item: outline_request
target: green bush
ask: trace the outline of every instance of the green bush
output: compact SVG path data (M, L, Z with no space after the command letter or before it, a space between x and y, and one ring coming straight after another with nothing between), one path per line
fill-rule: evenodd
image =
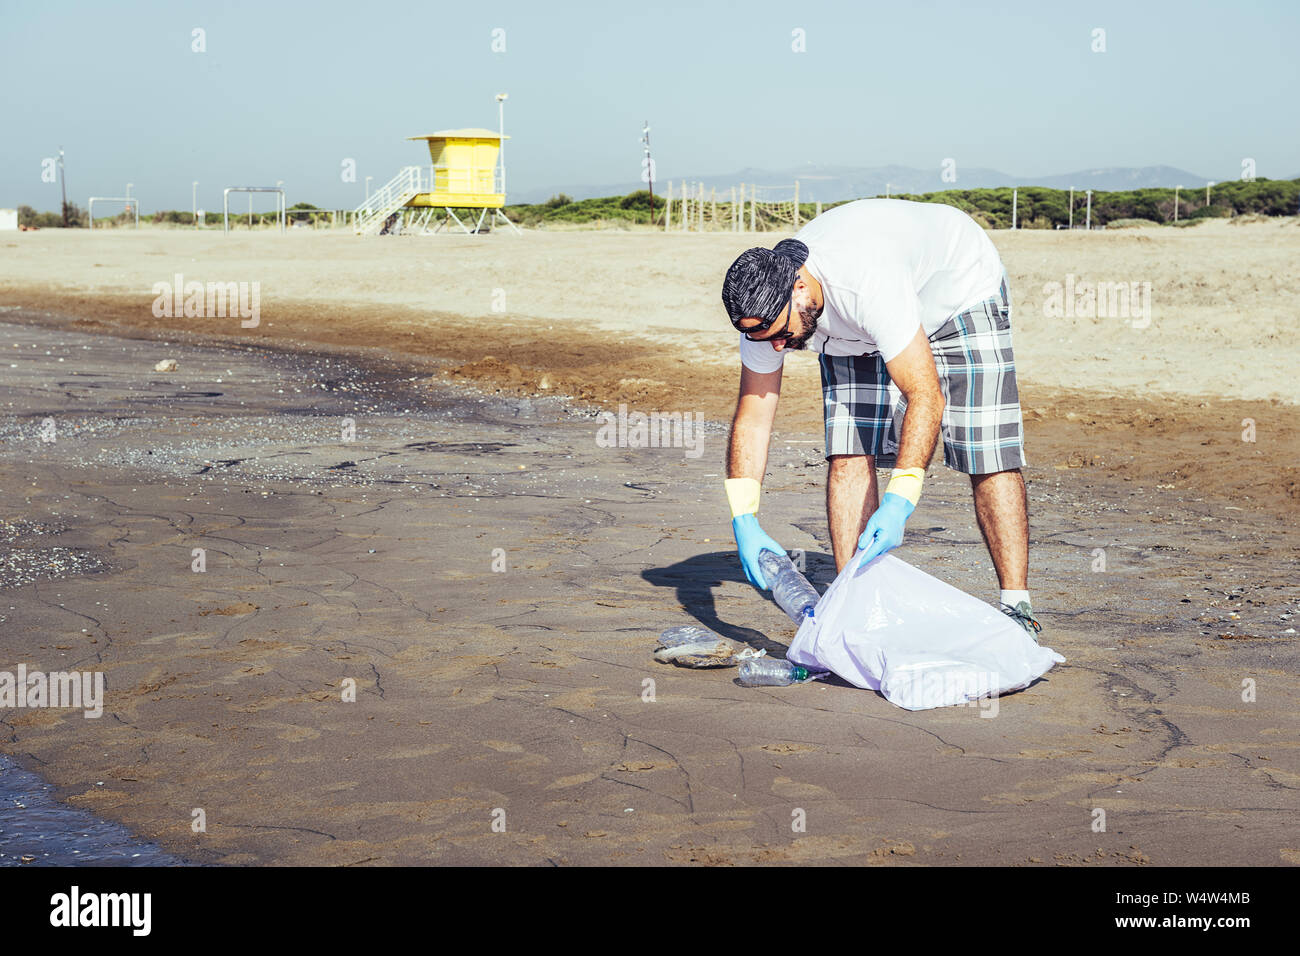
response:
M62 227L64 221L60 212L37 212L33 207L26 205L18 205L18 213L19 225L40 228L55 228ZM74 203L70 202L67 205L69 227L80 227L85 225L85 212Z

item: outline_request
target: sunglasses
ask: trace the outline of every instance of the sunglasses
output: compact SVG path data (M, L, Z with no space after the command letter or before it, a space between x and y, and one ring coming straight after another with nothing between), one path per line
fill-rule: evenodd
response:
M785 330L770 337L757 339L750 333L767 331L775 321L775 317L767 319L758 324L744 328L736 325L737 329L743 333L746 339L756 342L766 342L770 343L789 340L795 337L794 333L789 329L792 311L794 286L792 285L785 312Z

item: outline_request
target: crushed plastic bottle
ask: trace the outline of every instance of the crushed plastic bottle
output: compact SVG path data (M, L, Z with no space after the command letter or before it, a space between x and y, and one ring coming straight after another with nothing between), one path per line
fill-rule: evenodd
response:
M805 668L781 659L769 657L743 661L739 668L739 682L745 686L785 686L804 682L825 676L824 674L811 672Z
M734 650L731 644L709 629L696 625L687 625L670 628L664 631L659 638L660 648L655 654L656 661L667 662L689 657L717 659L719 663L732 657Z
M664 630L659 639L659 648L654 655L656 660L665 663L670 662L692 667L734 666L742 661L764 656L767 651L745 646L738 652L733 645L708 628L698 625L682 625Z
M806 617L812 617L820 596L816 590L785 554L780 554L764 549L759 553L759 564L765 579L771 590L775 601L795 623L801 624Z
M703 626L691 624L693 625L680 625L664 630L661 634L659 642L663 646L670 647L707 641L717 641L724 640L718 634Z

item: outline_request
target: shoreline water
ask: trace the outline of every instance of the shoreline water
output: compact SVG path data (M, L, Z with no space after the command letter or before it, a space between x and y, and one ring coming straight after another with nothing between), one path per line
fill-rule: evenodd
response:
M0 752L0 867L41 866L186 866L192 863L132 834L128 828L62 802L56 797L55 788L37 774L24 770L10 758Z

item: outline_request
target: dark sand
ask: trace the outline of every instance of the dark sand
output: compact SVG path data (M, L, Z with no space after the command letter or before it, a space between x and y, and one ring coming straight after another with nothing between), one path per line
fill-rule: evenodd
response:
M779 652L794 632L786 617L742 578L720 489L725 428L716 423L735 375L689 378L690 405L654 388L678 387L664 362L634 408L703 409L714 418L699 459L675 449L600 448L594 410L508 367L508 337L475 340L482 355L386 354L320 334L312 351L280 352L291 340L263 334L224 346L164 343L78 312L86 335L59 314L8 313L0 334L0 505L22 572L0 586L0 668L104 670L107 712L97 721L64 711L0 710L0 749L55 784L62 797L191 860L237 864L585 863L1272 864L1300 862L1296 619L1300 566L1297 556L1294 408L1263 403L1162 408L1112 397L1027 391L1034 594L1048 644L1069 658L1030 690L1003 699L993 720L971 707L909 713L847 685L743 689L730 671L679 670L650 659L660 629L699 620L726 636ZM790 390L765 481L764 527L788 548L805 548L815 583L831 579L816 398ZM988 601L997 593L963 478L935 463L900 557ZM603 369L612 376L653 357L630 348ZM1257 419L1261 443L1242 445L1239 420ZM207 572L191 571L191 549L207 548ZM206 811L207 833L191 832L192 809ZM343 417L356 419L356 441L340 441ZM56 442L37 437L46 416L56 420ZM340 700L345 679L356 680L356 703ZM1094 808L1106 810L1107 832L1093 832ZM1244 679L1256 681L1257 701L1241 701ZM1093 573L1094 549L1105 548L1106 572ZM163 357L179 361L176 372L151 371ZM806 812L806 833L790 829L796 811Z

